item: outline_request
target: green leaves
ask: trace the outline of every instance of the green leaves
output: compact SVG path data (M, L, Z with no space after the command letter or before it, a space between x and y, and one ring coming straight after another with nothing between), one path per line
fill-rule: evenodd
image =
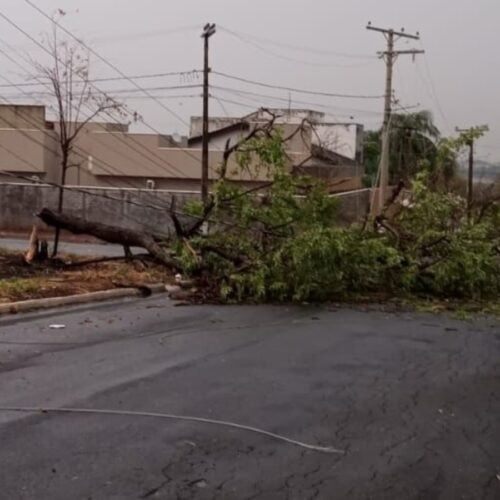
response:
M500 291L499 228L500 210L495 202L484 213L480 223L469 224L466 215L466 200L459 195L436 188L435 173L430 169L423 169L414 178L409 199L387 223L391 229L383 233L364 230L358 226L340 227L336 221L338 200L328 195L323 183L317 179L292 176L287 167L282 138L278 133L249 140L239 153L240 169L263 168L268 172L269 181L263 190L259 185L245 186L221 179L214 184L214 209L211 215L210 234L179 242L177 252L188 273L199 276L215 291L219 299L226 302L319 302L351 297L355 294L415 294L442 297L479 298L494 296ZM438 157L445 159L456 152L457 143L443 139L438 148ZM192 203L188 212L196 216L203 210L200 204Z

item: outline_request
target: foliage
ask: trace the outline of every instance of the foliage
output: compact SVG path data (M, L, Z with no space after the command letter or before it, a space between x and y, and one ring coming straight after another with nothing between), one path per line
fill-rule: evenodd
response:
M495 211L490 216L475 224L468 223L466 215L466 202L464 198L451 192L440 192L432 189L428 174L421 173L413 183L412 193L413 197L412 203L407 210L403 210L394 221L399 235L398 249L407 262L406 272L410 271L411 291L443 296L479 298L483 296L494 296L500 289L498 247L500 234L494 217Z
M427 111L421 111L416 113L398 114L392 114L390 125L390 145L389 168L391 182L396 183L402 180L406 182L410 181L419 171L426 170L436 173L437 178L446 182L454 175L456 168L456 158L452 153L457 147L448 150L446 141L441 144L440 133L434 124L431 113ZM364 143L364 155L365 171L368 178L367 184L372 185L375 180L381 153L381 130L366 132Z
M182 238L177 241L176 250L186 272L204 283L218 299L228 302L255 301L325 301L365 294L381 293L404 296L449 297L479 299L495 296L500 290L499 229L500 208L493 202L480 218L481 207L477 207L476 223L467 221L466 200L461 196L436 185L437 170L423 169L412 182L411 197L405 202L399 204L395 213L374 231L364 229L357 225L342 227L336 222L337 200L329 195L321 182L315 179L292 176L287 169L283 141L279 133L274 132L269 136L252 138L238 154L239 168L244 170L256 165L267 173L266 190L231 182L222 177L214 184L209 233L192 236L187 244ZM459 144L442 139L435 154L445 159L455 154ZM203 206L191 202L189 212L196 217L203 213Z
M365 133L363 143L363 153L365 174L365 178L364 182L367 187L372 187L375 183L380 160L381 148L380 142L381 140L381 136L380 131L369 130Z

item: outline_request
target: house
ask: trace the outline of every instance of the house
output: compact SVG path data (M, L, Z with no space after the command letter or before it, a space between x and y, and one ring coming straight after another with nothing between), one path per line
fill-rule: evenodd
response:
M330 185L331 191L344 191L362 187L362 180L364 173L362 165L363 137L363 126L355 123L331 123L324 120L324 113L301 109L262 109L243 117L209 118L209 136L211 148L224 149L227 142L234 144L254 127L268 122L271 116L275 117L275 127L281 131L283 138L292 135L300 126L302 131L285 144L285 151L292 159L291 170L299 175L309 175L326 179ZM202 140L202 117L192 117L188 147L200 147Z
M130 132L128 124L109 122L90 122L83 127L75 142L66 179L66 185L174 190L179 191L199 191L201 174L201 117L192 117L189 138L180 140L168 135L137 133ZM362 125L327 123L322 113L308 110L271 110L276 116L275 125L286 136L293 136L286 144L287 167L293 172L323 177L329 182L332 191L343 191L360 187L362 178L361 153ZM12 177L3 175L1 170L48 182L60 182L60 156L58 148L58 124L47 120L45 106L17 105L0 105L0 182L13 182ZM259 110L242 118L211 118L209 122L209 178L216 178L227 140L233 143L254 127L268 120L268 111ZM251 185L266 182L266 173L261 171L235 173L237 169L229 168L229 179ZM230 166L234 166L232 157Z

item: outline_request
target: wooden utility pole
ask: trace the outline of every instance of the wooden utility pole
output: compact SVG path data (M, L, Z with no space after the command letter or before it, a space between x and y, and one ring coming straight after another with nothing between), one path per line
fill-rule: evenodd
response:
M201 195L204 206L208 201L208 189L209 177L208 173L209 169L209 122L209 74L210 70L209 63L209 38L216 32L216 28L215 24L207 23L204 27L202 35L201 35L204 40L204 59L203 82L203 114L202 137L202 161L201 184Z
M460 133L467 134L467 139L466 143L469 148L468 170L467 199L467 215L468 221L471 221L472 214L473 196L473 187L474 165L474 139L473 128L467 129L461 129L456 126L456 131Z
M375 200L371 208L372 215L379 215L383 209L386 198L386 193L389 182L390 128L390 124L392 109L391 105L392 95L393 70L395 61L399 55L414 55L424 53L424 50L402 50L398 51L394 50L395 42L400 38L407 38L416 40L420 39L418 32L414 35L405 33L403 29L396 31L392 29L386 29L374 27L369 22L366 29L379 32L384 35L387 41L387 46L386 51L380 53L380 57L384 59L386 63L386 78L384 100L384 115L382 131L382 144L379 171L379 188L378 205Z

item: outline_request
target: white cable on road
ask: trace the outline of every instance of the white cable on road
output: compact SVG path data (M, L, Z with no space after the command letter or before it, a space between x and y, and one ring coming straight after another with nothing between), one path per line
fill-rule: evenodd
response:
M230 427L260 434L298 446L310 450L328 453L344 454L345 451L330 447L326 447L309 444L254 427L221 420L189 416L150 412L130 411L80 408L60 408L38 407L0 407L0 412L49 413L68 413L91 414L122 416L145 417L168 419L180 420L204 423Z

